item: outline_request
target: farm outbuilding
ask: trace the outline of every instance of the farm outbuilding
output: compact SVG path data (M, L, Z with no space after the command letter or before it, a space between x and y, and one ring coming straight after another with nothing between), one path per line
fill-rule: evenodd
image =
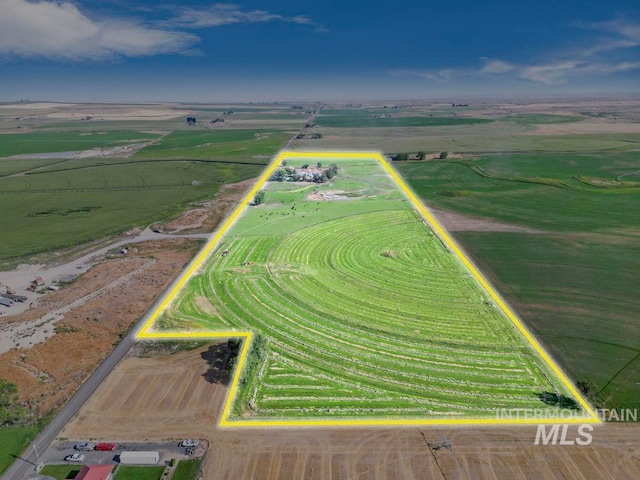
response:
M120 454L120 463L124 465L153 465L159 463L159 452L155 451L125 451Z

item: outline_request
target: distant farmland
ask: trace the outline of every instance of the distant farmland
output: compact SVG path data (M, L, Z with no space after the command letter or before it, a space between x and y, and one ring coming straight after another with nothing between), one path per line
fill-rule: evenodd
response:
M374 160L339 160L340 171L330 184L271 182L266 186L265 204L250 207L225 236L199 274L193 276L159 320L156 328L167 330L252 330L256 335L232 410L232 420L255 419L415 418L495 418L496 408L559 408L550 398L561 398L565 406L574 404L569 392L454 256L439 240ZM303 160L289 160L288 166L302 166Z
M177 216L191 202L212 198L223 184L238 182L258 175L271 156L284 145L291 135L284 131L256 130L212 131L194 130L167 134L157 143L144 148L133 157L54 158L55 154L48 158L0 158L0 199L6 212L5 221L12 226L3 237L3 247L0 253L0 263L10 266L26 256L73 246ZM0 155L45 154L123 145L127 142L157 140L161 136L137 131L74 132L65 130L60 132L42 132L22 134L3 134Z
M414 190L432 206L466 215L472 220L498 221L537 230L531 233L500 231L461 231L452 233L512 303L535 334L575 381L592 384L592 402L608 408L639 408L640 390L637 373L640 366L640 330L637 313L640 309L638 298L640 259L638 239L640 234L640 184L634 175L618 181L617 176L636 170L640 156L638 152L601 151L596 154L556 153L508 155L488 155L469 161L455 160L399 163L395 165Z

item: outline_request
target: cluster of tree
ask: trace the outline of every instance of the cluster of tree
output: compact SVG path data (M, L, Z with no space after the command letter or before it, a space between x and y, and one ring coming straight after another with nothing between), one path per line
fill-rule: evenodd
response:
M0 426L7 426L16 425L24 422L27 416L27 412L25 408L20 405L16 385L3 379L0 379Z
M598 391L595 385L591 382L587 380L581 380L583 381L578 381L576 385L578 389L586 398L588 400L592 403L597 403Z
M423 160L426 158L426 152L420 151L414 156L408 153L398 153L391 157L393 161L407 161L412 159ZM442 159L446 159L448 156L448 152L442 151L437 158Z
M243 385L250 381L257 376L257 371L267 353L267 342L261 335L254 335L251 345L246 357L245 364L239 384Z
M229 360L227 366L227 372L230 373L234 370L238 359L241 345L241 341L236 338L227 340L227 345L229 352Z
M339 167L334 162L327 168L322 169L322 163L318 161L317 165L318 171L304 171L309 169L309 164L302 165L301 170L303 171L297 171L294 168L288 167L277 169L273 172L269 178L269 181L305 181L317 183L323 183L333 178L337 174Z
M257 205L256 206L261 204L264 203L265 196L265 192L263 191L258 191L254 197L253 201L253 205Z
M301 133L296 136L297 139L320 139L324 136L320 133L311 133L309 134Z

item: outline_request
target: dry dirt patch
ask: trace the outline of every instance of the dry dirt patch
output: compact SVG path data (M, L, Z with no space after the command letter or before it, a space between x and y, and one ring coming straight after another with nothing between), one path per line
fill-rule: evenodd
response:
M531 228L480 217L475 217L451 211L429 207L430 210L447 231L454 232L459 231L496 232L512 232L538 234L547 233L543 231Z
M163 230L172 233L194 233L211 232L237 205L246 193L255 183L255 178L235 183L222 185L219 192L212 200L198 204L198 208L192 209L187 211L175 219L163 225Z
M136 244L137 253L131 253L129 257L105 262L93 268L67 288L49 294L40 302L38 308L10 318L11 322L22 322L34 318L62 305L66 305L109 284L153 258L155 262L151 267L102 295L95 297L66 313L63 319L50 327L58 332L44 342L27 349L10 350L0 356L0 369L2 377L17 384L20 397L35 416L42 415L63 404L107 355L121 336L143 315L157 296L184 267L200 246L200 242L182 239L172 239Z

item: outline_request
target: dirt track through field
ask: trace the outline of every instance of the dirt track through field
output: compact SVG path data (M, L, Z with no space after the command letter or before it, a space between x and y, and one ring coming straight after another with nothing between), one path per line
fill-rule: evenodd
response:
M207 460L204 479L375 479L379 480L406 479L567 479L640 479L640 424L612 424L596 427L593 444L589 446L535 446L536 427L437 428L297 429L218 429L216 425L228 390L225 378L217 368L223 369L226 360L224 344L209 351L207 347L171 355L148 358L127 357L116 369L63 432L62 436L72 439L104 439L114 441L177 439L194 436L210 440L211 446ZM445 439L453 447L436 449Z

